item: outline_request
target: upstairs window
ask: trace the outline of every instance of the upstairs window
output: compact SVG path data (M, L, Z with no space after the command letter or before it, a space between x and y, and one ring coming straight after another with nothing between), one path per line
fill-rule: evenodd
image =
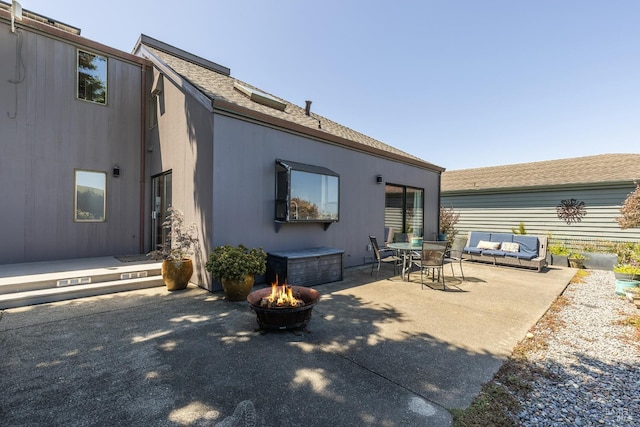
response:
M107 101L107 71L108 61L106 57L80 50L77 50L77 98L83 100L106 105Z

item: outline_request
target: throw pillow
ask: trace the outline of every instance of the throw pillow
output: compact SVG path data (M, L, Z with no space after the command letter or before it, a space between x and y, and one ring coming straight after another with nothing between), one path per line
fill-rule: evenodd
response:
M501 249L502 251L507 252L519 252L519 243L511 242L502 242Z
M488 241L480 240L478 244L478 249L484 249L497 250L500 246L500 242L492 242Z

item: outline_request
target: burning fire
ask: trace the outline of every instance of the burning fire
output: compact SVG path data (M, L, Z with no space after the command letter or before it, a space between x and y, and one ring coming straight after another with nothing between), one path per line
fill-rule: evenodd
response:
M285 307L300 307L305 305L305 302L301 299L295 297L293 293L293 288L285 283L279 286L277 276L276 281L272 283L270 295L262 298L260 301L260 307L272 308Z

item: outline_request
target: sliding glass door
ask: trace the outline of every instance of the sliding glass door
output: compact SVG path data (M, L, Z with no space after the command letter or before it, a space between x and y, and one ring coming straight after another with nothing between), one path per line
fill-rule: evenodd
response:
M415 236L423 236L424 208L424 191L425 190L401 185L387 184L385 187L385 227L391 227L394 233L409 233Z

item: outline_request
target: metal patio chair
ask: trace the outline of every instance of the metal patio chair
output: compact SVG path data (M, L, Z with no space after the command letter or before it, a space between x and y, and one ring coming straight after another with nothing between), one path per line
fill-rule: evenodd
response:
M381 264L384 263L389 263L393 264L394 270L394 274L396 274L397 269L402 263L402 258L398 257L395 252L390 250L386 250L382 251L378 245L376 237L371 234L369 237L374 254L375 258L370 275L372 275L374 269L377 263L376 279L378 277Z
M441 276L444 289L446 289L445 279L443 269L445 261L445 255L447 251L447 241L424 241L423 244L420 258L412 259L412 264L420 270L420 275L421 287L423 290L424 284L424 277L429 275L429 272L431 272L432 283L435 279L435 274L437 270L437 281L439 282Z

